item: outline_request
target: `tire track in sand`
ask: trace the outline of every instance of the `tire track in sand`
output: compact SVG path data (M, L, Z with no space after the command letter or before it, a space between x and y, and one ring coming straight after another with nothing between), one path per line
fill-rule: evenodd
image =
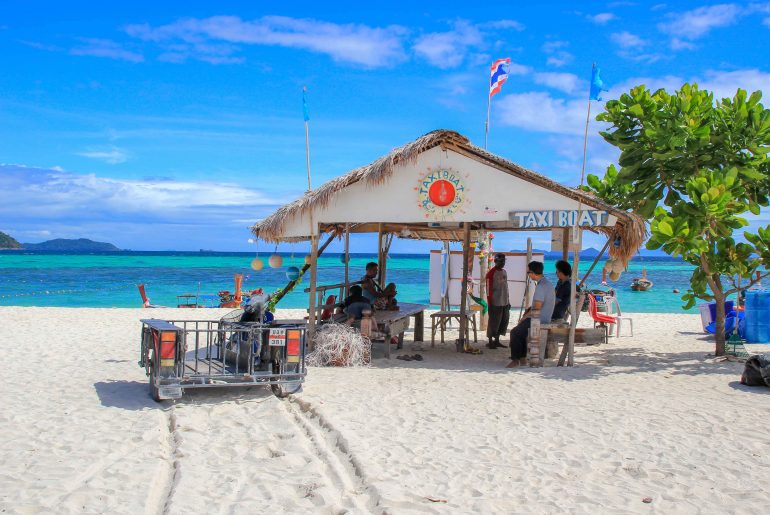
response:
M332 426L311 404L295 396L291 395L280 403L299 427L301 431L310 441L315 450L315 454L328 470L330 479L340 493L340 500L349 502L357 512L366 513L376 513L381 496L374 486L369 484L358 459L350 452L348 443L339 431Z
M181 466L179 449L180 437L177 428L177 419L174 404L167 409L161 412L161 419L162 431L167 433L161 439L161 452L166 466L159 469L154 479L148 496L145 513L149 515L159 513L168 514L179 478Z

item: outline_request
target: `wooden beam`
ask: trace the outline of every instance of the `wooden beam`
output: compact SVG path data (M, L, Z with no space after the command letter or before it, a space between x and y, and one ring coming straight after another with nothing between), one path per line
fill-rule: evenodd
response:
M345 288L344 286L345 297L349 296L349 262L350 258L349 251L349 243L350 229L349 224L345 223L345 251L344 255L345 259Z
M562 260L567 261L569 252L569 244L570 244L569 240L570 228L563 228L562 231L563 244L562 247Z
M318 247L318 234L311 235L310 274L309 310L308 341L311 343L310 348L312 351L315 332L316 318L316 295L317 273ZM317 232L318 227L314 227L314 232Z
M467 343L468 322L467 317L467 288L468 284L467 280L468 272L468 256L470 244L470 222L464 222L463 225L464 230L463 241L463 271L461 291L460 306L461 317L460 320L460 341L464 348Z
M383 266L383 224L378 222L378 272L382 270ZM380 287L385 288L383 283L380 274L380 278L378 278Z

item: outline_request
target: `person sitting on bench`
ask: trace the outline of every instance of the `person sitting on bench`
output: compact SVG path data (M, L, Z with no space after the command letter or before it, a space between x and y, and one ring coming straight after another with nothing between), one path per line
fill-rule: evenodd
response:
M370 302L362 293L363 291L361 286L357 285L350 286L350 295L344 300L343 309L348 318L346 323L350 324L363 318L363 312L366 310L372 311L372 306Z
M363 296L367 298L376 310L398 310L396 299L396 285L390 282L385 288L381 288L375 279L378 275L378 264L374 262L369 262L366 266L366 274L362 279Z
M555 291L553 285L543 274L544 268L543 263L536 261L531 261L528 265L527 277L537 283L534 293L532 307L527 309L521 322L513 328L510 334L510 341L511 361L506 368L512 368L524 364L527 354L527 339L531 323L531 310L540 310L539 318L541 323L550 323L555 303Z

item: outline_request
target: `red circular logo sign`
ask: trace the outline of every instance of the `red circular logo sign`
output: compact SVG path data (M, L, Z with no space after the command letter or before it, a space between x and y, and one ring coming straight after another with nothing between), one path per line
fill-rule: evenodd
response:
M448 206L454 202L456 195L456 191L454 185L450 182L444 179L433 182L429 188L428 195L431 202L440 207Z

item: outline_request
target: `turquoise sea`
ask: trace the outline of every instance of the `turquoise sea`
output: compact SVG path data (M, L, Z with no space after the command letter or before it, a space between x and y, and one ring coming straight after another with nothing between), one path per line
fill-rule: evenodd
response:
M217 291L234 289L234 273L244 273L244 291L260 287L269 293L286 284L286 269L290 266L302 267L304 255L283 254L284 262L282 268L274 269L267 267L267 254L259 255L266 265L263 270L255 271L250 268L254 253L182 252L120 252L76 254L18 251L0 251L0 306L110 307L142 307L136 284L144 283L152 304L176 307L178 294L209 294L208 301L213 306ZM629 312L682 312L681 294L672 293L675 288L686 291L692 269L691 265L666 257L636 257L618 282L609 284L616 289L622 309ZM428 303L429 255L393 254L388 261L388 281L397 282L401 302ZM319 284L330 284L344 281L344 267L338 254L326 254L319 261ZM310 283L306 279L278 305L283 308L306 308L308 298L302 290ZM374 254L351 254L350 277L357 279L363 276L365 264L377 258ZM650 292L634 292L630 290L631 279L641 274L642 268L646 268L648 276L655 284ZM599 262L587 284L591 288L600 288L602 262ZM546 269L555 284L554 260L546 260ZM592 261L587 259L580 262L581 273L586 271Z

